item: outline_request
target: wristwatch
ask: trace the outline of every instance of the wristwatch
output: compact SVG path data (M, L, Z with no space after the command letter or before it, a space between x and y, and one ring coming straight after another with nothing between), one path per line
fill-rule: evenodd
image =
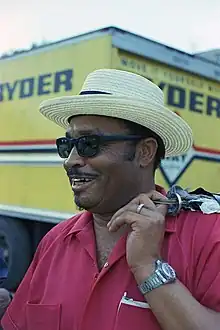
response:
M175 271L168 263L161 260L156 260L155 263L155 269L153 274L149 277L142 283L139 285L139 289L143 295L144 295L149 292L156 288L157 288L165 284L171 283L175 281L176 279L176 275Z

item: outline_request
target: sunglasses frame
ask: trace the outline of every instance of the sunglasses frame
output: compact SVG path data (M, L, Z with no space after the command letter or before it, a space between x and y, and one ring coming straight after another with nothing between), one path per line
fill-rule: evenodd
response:
M100 146L108 142L111 143L111 142L128 141L140 140L143 139L143 136L133 135L101 135L93 134L91 135L87 135L81 136L78 138L61 137L56 139L56 144L58 153L61 158L66 159L68 158L72 150L75 146L77 152L80 157L88 158L95 157L100 151ZM79 150L79 143L86 139L88 140L89 138L92 139L96 139L97 146L93 153L89 155L85 155L82 151ZM67 147L68 155L68 156L63 156L62 152L60 152L60 150L61 144L65 144L66 143L69 147L68 149Z

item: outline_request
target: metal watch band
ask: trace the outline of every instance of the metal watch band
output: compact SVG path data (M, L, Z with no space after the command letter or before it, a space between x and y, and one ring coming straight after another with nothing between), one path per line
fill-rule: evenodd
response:
M152 275L145 281L139 285L139 288L142 293L145 294L151 291L155 288L156 288L160 287L163 283L157 275L155 272L153 275Z
M164 262L160 260L157 260L155 263L156 267L154 273L149 277L142 283L139 285L139 289L143 295L144 295L149 292L156 288L157 288L165 284L167 284L175 281L176 277L175 271L173 270L171 266ZM168 274L164 273L162 268L161 265L166 265L167 268L168 266L170 273L170 277Z

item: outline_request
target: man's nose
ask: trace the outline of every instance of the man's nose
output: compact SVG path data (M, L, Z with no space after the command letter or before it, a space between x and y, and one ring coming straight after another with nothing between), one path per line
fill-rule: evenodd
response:
M64 161L64 167L67 171L69 168L76 167L81 167L85 166L85 158L79 156L76 150L74 149L76 148L73 148L70 153L69 157Z

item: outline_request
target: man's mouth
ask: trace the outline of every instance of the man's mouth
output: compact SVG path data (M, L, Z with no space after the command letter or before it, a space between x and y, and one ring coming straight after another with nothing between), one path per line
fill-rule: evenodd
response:
M90 181L94 180L94 178L74 178L71 180L73 185L81 185L85 183L92 182Z
M71 177L70 180L72 188L73 191L75 192L83 190L89 187L89 185L97 178L95 177Z

